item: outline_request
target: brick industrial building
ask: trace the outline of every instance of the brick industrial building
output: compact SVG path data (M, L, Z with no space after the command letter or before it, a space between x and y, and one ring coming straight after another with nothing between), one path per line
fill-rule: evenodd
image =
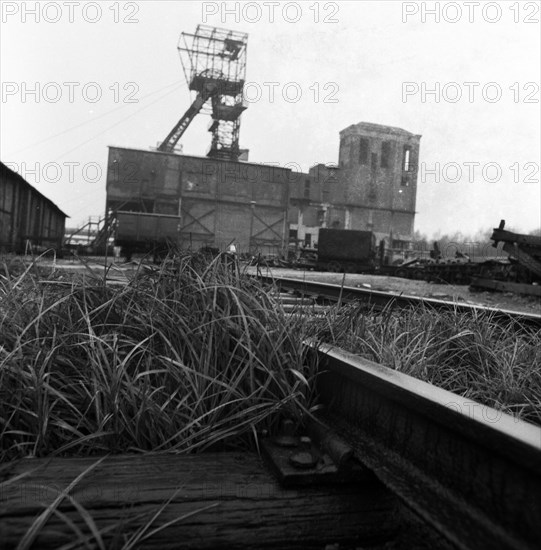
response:
M109 217L118 218L120 213L132 212L172 218L175 239L180 246L193 249L208 246L224 249L233 241L240 251L254 253L282 253L289 242L311 247L317 244L319 229L325 227L374 231L378 241L385 239L387 247L404 250L412 239L415 210L417 172L420 136L396 128L360 122L340 132L339 164L335 168L318 164L305 173L296 173L289 169L237 160L181 155L173 152L153 151L111 147L109 151L106 211Z
M246 75L247 34L198 24L195 33L182 32L178 47L188 87L194 100L154 152L110 147L107 182L106 229L116 229L116 243L145 249L167 239L188 248L207 246L222 249L232 242L246 253L283 253L290 242L312 246L317 243L320 227L371 230L391 248L406 248L413 235L420 136L396 128L367 123L354 124L340 132L339 161L337 168L317 164L306 174L249 162L239 144L240 118L247 106L242 98ZM208 128L212 135L208 158L180 155L175 148L197 113L208 113L213 121Z
M106 212L109 217L118 218L118 213L135 212L171 218L175 216L176 240L181 247L196 250L207 245L223 250L233 241L239 250L266 253L281 251L287 244L287 215L291 169L246 162L185 155L163 152L110 147L108 162Z
M309 172L298 177L291 187L289 218L290 239L312 246L317 243L319 227L374 231L378 240L385 239L387 246L404 249L413 238L420 136L398 128L363 122L350 126L340 132L339 164L334 168L316 164Z

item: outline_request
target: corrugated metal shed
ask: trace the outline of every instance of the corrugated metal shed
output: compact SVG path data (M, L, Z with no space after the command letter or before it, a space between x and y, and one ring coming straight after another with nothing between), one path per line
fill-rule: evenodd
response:
M24 253L29 244L36 253L50 249L61 250L64 236L66 214L49 199L39 192L20 175L9 168L4 163L0 162L0 251L7 252Z

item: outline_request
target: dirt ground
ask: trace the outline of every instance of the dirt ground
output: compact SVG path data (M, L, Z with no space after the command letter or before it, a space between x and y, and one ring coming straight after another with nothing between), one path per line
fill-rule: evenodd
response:
M394 292L405 295L418 296L447 300L455 300L462 303L479 305L519 312L541 314L541 299L537 297L523 296L507 292L471 291L467 285L456 285L429 283L424 281L412 280L386 276L346 273L348 274L297 270L280 268L262 268L262 274L272 274L277 277L286 277L341 285L344 278L344 285L354 287L364 287L379 291Z

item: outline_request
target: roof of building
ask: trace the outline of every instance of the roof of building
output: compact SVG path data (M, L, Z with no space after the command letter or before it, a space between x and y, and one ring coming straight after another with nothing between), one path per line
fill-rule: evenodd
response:
M6 165L0 161L0 178L3 179L8 179L6 178L14 179L30 188L35 194L39 196L54 209L60 214L68 218L70 217L65 213L54 203L40 192L34 187L30 184L18 173L12 170Z
M383 134L398 135L412 137L416 137L421 138L421 135L411 133L401 128L366 122L359 122L359 123L351 125L344 129L340 131L340 135L344 133L349 133L353 132L356 133L360 131L363 132L374 132Z
M109 145L108 148L110 149L125 150L135 152L140 152L161 155L171 155L182 158L189 158L218 163L234 163L242 165L250 165L254 166L284 170L291 172L293 169L285 166L281 166L271 163L252 162L250 161L214 158L206 156L195 155L166 151L160 151L153 149L147 149L122 146Z

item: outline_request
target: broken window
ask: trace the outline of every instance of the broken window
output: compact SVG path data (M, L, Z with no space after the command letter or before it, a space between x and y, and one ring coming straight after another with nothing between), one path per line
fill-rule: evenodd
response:
M311 245L311 240L312 236L310 233L306 233L305 236L304 243L306 247L310 247Z
M372 153L371 156L371 185L375 184L376 177L378 164L378 157L377 153Z
M310 180L305 180L304 189L304 198L306 199L310 199Z
M328 181L324 181L322 185L322 202L329 202L330 191L329 187L330 185Z
M407 172L411 171L411 147L409 146L404 146L403 170L403 171Z
M342 166L345 162L346 165L348 161L349 148L346 148L346 140L343 136L340 140L339 153L340 163Z
M392 148L392 142L388 141L382 141L381 153L380 164L381 168L390 168L391 164Z
M370 144L368 138L360 138L359 149L359 163L362 165L366 165L368 164Z

